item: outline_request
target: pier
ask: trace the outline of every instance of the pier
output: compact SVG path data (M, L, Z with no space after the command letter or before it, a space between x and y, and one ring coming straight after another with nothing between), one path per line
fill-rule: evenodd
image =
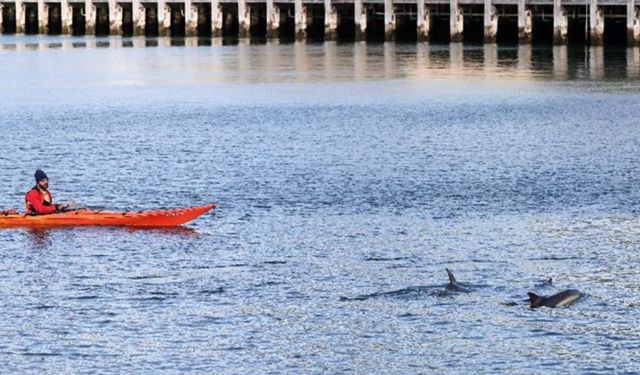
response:
M537 43L552 43L556 45L583 43L591 45L616 44L640 46L640 0L368 0L194 0L168 1L64 0L48 1L0 0L0 34L90 35L101 36L181 36L255 38L289 38L299 40L400 40L493 43L505 41L524 44Z

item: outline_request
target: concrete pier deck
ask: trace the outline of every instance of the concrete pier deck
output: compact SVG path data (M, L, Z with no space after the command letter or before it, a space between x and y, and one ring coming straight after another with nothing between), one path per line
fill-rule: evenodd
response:
M361 40L377 36L381 39L394 40L399 36L418 41L428 41L438 36L452 42L459 42L469 40L493 44L507 37L524 44L537 40L546 40L560 46L577 41L594 45L613 43L640 46L640 0L351 0L149 0L99 0L0 0L0 34L143 35L151 36L254 37L276 38L289 37L301 40L309 38L331 40L342 38Z

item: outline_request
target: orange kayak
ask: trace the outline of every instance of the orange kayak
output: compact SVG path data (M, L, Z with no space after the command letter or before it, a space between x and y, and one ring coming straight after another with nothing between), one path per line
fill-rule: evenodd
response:
M17 213L6 213L0 214L0 227L43 227L66 226L115 226L138 227L165 227L178 226L194 219L215 208L215 204L188 208L132 212L120 212L86 209L81 209L44 215L28 216Z

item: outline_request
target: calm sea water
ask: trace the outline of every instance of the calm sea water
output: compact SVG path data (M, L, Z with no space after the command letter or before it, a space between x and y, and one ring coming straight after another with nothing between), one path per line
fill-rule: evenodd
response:
M220 208L179 230L137 230L110 228L0 231L0 363L3 373L363 373L603 373L637 373L640 356L639 250L640 246L640 50L629 49L403 44L248 44L199 46L199 40L85 39L2 36L0 42L0 207L19 207L38 167L48 172L54 197L86 206L125 210L191 206L216 201ZM546 295L568 288L578 288L587 296L569 308L530 310L525 293L533 291ZM445 268L450 268L472 293L442 293L447 283Z

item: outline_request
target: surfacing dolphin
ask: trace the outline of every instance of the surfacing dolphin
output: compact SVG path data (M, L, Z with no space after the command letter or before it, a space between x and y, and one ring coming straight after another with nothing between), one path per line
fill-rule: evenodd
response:
M340 297L340 301L361 301L373 298L389 297L402 298L416 298L424 296L443 297L450 297L454 293L470 293L472 290L459 284L450 270L446 269L449 278L449 282L443 291L441 285L435 286L415 286L387 292L378 292L349 298L344 296Z
M547 307L568 307L584 295L580 291L573 289L569 289L547 297L543 296L539 296L534 293L528 293L530 301L530 307L535 308L544 306Z
M535 285L536 288L540 288L553 287L553 279L551 278L548 279L539 283Z
M449 278L449 282L447 286L446 285L446 290L450 292L458 292L469 293L472 291L471 290L460 285L451 271L447 268L446 267L446 271L447 273Z

